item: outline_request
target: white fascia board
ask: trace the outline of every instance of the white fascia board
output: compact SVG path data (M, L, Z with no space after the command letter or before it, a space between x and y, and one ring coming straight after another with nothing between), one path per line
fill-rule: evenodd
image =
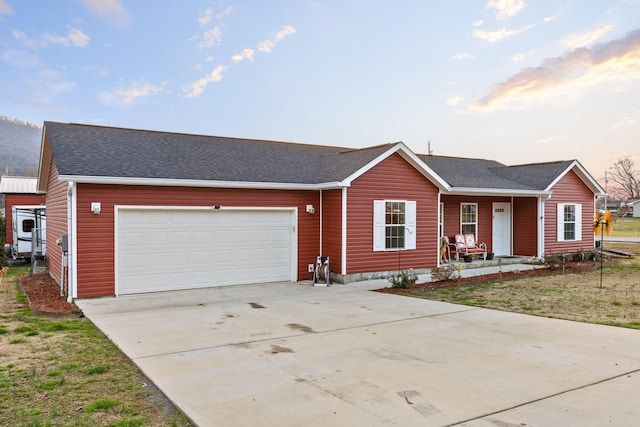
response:
M59 179L65 181L73 181L77 183L94 184L137 185L154 186L173 186L196 187L225 188L256 189L272 189L295 190L316 190L332 188L338 188L344 186L339 182L333 182L317 184L289 183L267 182L216 181L202 180L192 180L149 178L136 178L93 176L60 175Z
M604 189L588 172L576 159L546 188L546 191L550 191L568 172L575 168L577 169L576 173L581 180L585 183L594 194L595 196L602 197L606 195L606 191Z
M452 187L450 191L442 193L448 195L465 195L488 196L531 196L550 195L553 193L549 191L526 190L516 189L490 189L484 188L462 187Z
M421 160L402 142L398 142L392 146L386 151L346 178L341 183L343 187L347 187L351 185L351 182L361 176L375 166L393 154L397 152L424 176L441 189L449 190L450 186L441 177Z

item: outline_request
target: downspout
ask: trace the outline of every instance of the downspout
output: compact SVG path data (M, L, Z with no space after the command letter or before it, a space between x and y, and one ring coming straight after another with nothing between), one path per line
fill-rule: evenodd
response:
M319 237L319 255L323 257L323 191L321 188L319 191L320 200L319 201L319 222L320 220L319 229L320 234Z
M444 227L443 218L441 218L441 193L439 189L437 197L437 209L438 215L437 226L438 228L436 244L437 264L438 269L441 265L440 244L440 240L444 237L440 235L440 224L443 223L443 229L442 231L444 235Z
M67 200L67 223L68 243L67 270L69 279L67 301L72 302L77 296L77 278L75 266L77 261L76 244L77 243L75 229L76 231L76 210L77 206L76 189L76 182L70 181L68 185Z
M341 211L342 218L342 228L341 232L342 236L341 249L341 275L346 278L347 262L347 211L347 187L342 187L342 213Z

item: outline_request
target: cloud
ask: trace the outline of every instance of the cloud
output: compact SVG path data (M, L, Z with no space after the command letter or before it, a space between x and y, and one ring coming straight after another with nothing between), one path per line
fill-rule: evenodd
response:
M580 47L586 46L590 44L599 39L608 33L613 29L613 25L605 25L598 28L577 33L573 33L565 37L561 42L564 46L570 49L574 49Z
M112 91L106 91L102 92L98 95L98 99L105 104L110 105L126 105L130 104L138 98L145 97L157 94L165 90L166 82L156 85L142 81L138 82L133 81L128 87L116 89Z
M512 55L509 57L514 61L518 62L522 61L535 53L534 51L530 51L528 52L520 53Z
M24 68L30 68L38 65L39 63L38 58L34 55L30 53L23 50L17 49L6 49L0 57L2 61L10 64Z
M238 62L242 61L246 59L251 61L253 60L255 51L254 50L249 48L246 48L241 51L243 52L233 55L232 58L231 58L233 62Z
M554 16L548 16L550 17L545 17L544 20L545 24L547 22L550 22L556 19Z
M632 116L625 116L618 122L614 124L611 128L613 131L617 131L618 129L625 128L631 128L635 126L640 123L640 110L634 112Z
M67 34L66 36L60 36L55 33L46 33L42 35L42 39L48 44L61 44L65 46L72 45L76 47L83 47L87 45L90 41L90 37L83 33L79 30L72 28Z
M79 0L84 6L97 15L104 18L111 23L119 27L123 27L127 25L129 21L129 15L125 9L120 5L118 0Z
M184 87L183 91L188 99L189 98L197 97L201 95L208 84L222 80L222 73L228 69L228 67L223 65L217 65L211 72L200 79Z
M473 35L477 38L491 43L498 42L510 37L521 33L534 27L534 25L529 25L520 29L512 30L508 30L505 28L495 31L488 31L479 29L473 32Z
M213 11L210 7L209 9L207 9L202 13L198 19L199 25L204 26L211 22L211 20L213 15Z
M201 49L212 47L220 43L222 36L221 30L217 25L215 27L205 32L197 46L200 50Z
M201 14L198 20L201 26L205 26L211 22L213 17L214 17L213 12L213 8L208 8ZM221 12L215 15L215 18L219 20L231 14L233 10L233 6L228 6Z
M282 30L281 30L275 34L273 39L270 39L262 41L258 44L258 50L264 53L271 53L272 49L276 46L276 44L283 40L287 37L297 32L297 31L293 26L289 25L285 25Z
M8 6L4 0L0 0L0 15L11 14L13 13L13 11L9 5Z
M517 14L525 8L526 4L524 0L488 0L486 7L489 9L497 9L497 20L504 20Z
M456 106L461 103L464 99L463 97L455 96L456 97L451 97L447 99L446 104L449 106Z
M474 22L473 21L472 26L477 27L479 27L483 25L484 21L482 20L478 20Z
M589 48L580 48L569 51L561 56L544 60L540 66L523 69L509 79L497 85L495 89L477 103L477 107L486 109L506 104L510 101L523 100L550 90L571 85L585 84L596 84L613 79L624 80L640 79L640 28L621 38Z
M473 55L466 53L461 53L453 56L451 59L458 60L463 60L472 59L473 57Z
M216 15L217 20L218 19L222 19L223 17L228 16L232 13L233 9L233 7L232 6L228 6L224 11Z

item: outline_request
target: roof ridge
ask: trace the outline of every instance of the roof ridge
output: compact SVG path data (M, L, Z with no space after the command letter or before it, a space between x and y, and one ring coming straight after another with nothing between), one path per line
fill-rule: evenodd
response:
M88 124L84 123L77 123L69 122L67 123L51 121L44 121L44 127L48 124L71 126L90 127L108 130L113 130L139 132L167 135L171 135L191 137L214 138L252 142L259 142L283 144L295 145L307 147L326 148L342 149L351 150L352 148L348 147L319 144L314 144L291 141L284 141L268 139L237 137L218 135L211 135L194 133L190 133L174 131L167 131L148 129L133 128L113 126Z

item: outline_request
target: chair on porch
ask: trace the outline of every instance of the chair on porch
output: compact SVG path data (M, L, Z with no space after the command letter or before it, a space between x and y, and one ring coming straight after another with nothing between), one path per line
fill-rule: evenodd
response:
M452 247L455 251L456 260L459 260L461 256L472 254L477 254L481 255L483 259L486 259L487 253L487 246L485 242L476 242L474 234L456 234Z

